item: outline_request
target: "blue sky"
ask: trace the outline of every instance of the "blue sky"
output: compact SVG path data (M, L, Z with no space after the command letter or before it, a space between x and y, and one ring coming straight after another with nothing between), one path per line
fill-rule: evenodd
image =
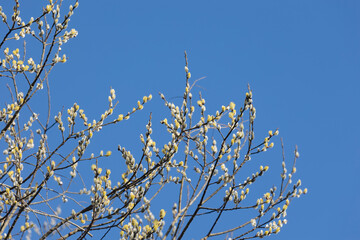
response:
M78 36L62 48L69 58L68 62L58 67L52 74L52 97L54 101L53 109L67 108L77 101L93 117L105 108L110 87L116 89L121 111L129 111L142 96L152 93L155 99L123 127L106 130L98 141L114 151L118 144L134 147L140 132L144 132L149 111L164 117L166 110L156 93L161 92L174 101L182 95L184 84L184 49L188 52L189 64L193 79L207 77L200 81L195 91L201 91L207 102L207 109L214 110L231 101L242 103L248 82L253 91L257 115L255 130L261 136L269 130L278 128L285 143L285 151L290 160L295 145L299 146L298 176L310 192L291 204L288 213L288 225L281 230L281 234L268 238L281 240L314 239L355 239L360 235L358 218L360 211L357 204L360 200L360 178L358 172L360 165L360 114L359 110L360 96L360 2L355 0L339 1L332 0L222 1L100 1L89 0L81 2L71 21L71 26L80 31ZM277 150L264 156L274 166L273 171L280 171L280 142L276 141ZM35 5L26 5L35 11Z

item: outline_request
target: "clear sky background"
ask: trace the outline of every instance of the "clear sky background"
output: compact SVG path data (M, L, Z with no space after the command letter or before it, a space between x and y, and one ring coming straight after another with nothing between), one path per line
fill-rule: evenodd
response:
M152 93L155 99L141 112L121 127L105 130L103 136L94 141L94 151L111 149L115 153L118 144L129 147L135 155L139 132L144 132L149 111L156 114L155 120L160 120L167 111L156 93L161 92L174 102L183 94L184 80L184 49L188 52L189 64L193 80L204 77L193 91L201 91L206 100L209 111L214 110L232 101L242 104L248 82L253 91L257 115L255 130L261 138L270 129L278 128L285 144L285 153L290 161L295 144L299 147L300 156L297 175L310 192L290 205L288 212L288 223L279 234L268 239L286 240L321 239L336 240L340 239L349 240L358 239L360 235L359 211L360 193L360 107L360 0L325 0L201 1L124 1L106 0L100 1L82 0L71 21L70 25L79 31L79 35L65 46L63 51L69 58L67 63L57 67L51 78L54 115L64 105L66 109L76 102L87 111L88 115L94 117L105 109L110 86L116 90L121 111L127 112L145 95ZM277 149L262 156L270 162L278 183L281 158L280 141L275 141ZM38 12L37 1L30 1L23 6ZM159 147L168 140L159 138Z

